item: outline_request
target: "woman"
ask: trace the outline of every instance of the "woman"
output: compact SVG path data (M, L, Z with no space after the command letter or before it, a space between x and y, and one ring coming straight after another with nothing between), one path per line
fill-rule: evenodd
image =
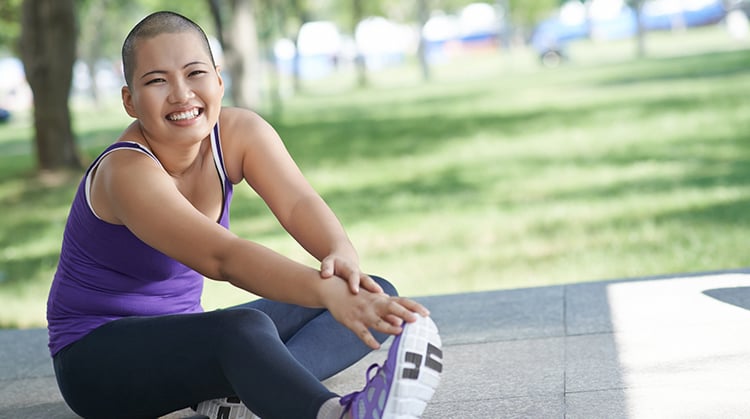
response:
M221 107L224 86L204 32L191 20L171 12L155 12L135 26L124 42L122 54L126 85L122 89L123 108L136 120L89 167L74 198L64 235L59 265L47 300L50 347L59 387L70 408L82 417L123 418L154 417L200 403L199 410L210 411L231 406L215 399L237 396L249 409L265 418L313 418L419 416L438 383L441 364L440 339L425 307L409 299L397 297L391 283L362 273L355 250L335 215L306 181L274 130L261 117L247 110ZM319 269L307 267L249 240L241 239L227 229L233 186L244 180L262 197L282 225L321 264ZM369 381L365 390L342 398L326 389L319 381L351 365L390 336L396 335L386 362ZM264 298L230 309L203 313L200 303L203 277L226 282ZM366 398L377 391L382 403Z

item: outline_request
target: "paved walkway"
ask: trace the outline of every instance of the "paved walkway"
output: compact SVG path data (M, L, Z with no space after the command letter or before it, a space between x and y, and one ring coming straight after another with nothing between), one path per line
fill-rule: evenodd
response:
M420 298L431 310L443 338L445 368L441 385L424 416L430 418L746 418L750 415L750 271L637 279ZM0 418L72 419L76 417L60 399L46 350L45 330L0 331ZM355 366L326 381L335 391L346 392L362 387L365 369L372 362L381 362L386 353L382 350L369 355ZM170 418L185 417L186 411L171 414Z

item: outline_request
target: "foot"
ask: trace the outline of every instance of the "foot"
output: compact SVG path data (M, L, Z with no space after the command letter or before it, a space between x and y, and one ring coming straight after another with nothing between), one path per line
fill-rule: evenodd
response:
M342 397L340 402L344 407L344 417L350 417L354 419L365 419L380 418L385 419L400 418L420 418L439 383L442 370L442 356L441 341L436 325L429 317L418 316L418 320L413 323L406 323L401 334L395 337L383 366L374 364L368 368L367 375L368 382L363 390Z
M204 415L210 419L260 419L256 415L245 406L238 397L226 397L228 398L213 399L199 403L195 409L198 414Z

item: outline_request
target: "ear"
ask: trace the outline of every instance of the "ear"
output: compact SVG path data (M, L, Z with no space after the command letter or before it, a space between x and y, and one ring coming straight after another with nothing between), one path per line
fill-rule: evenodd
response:
M122 101L124 108L129 116L136 118L138 117L134 107L132 94L129 87L126 85L121 88L121 93Z
M221 67L218 65L216 65L215 68L218 79L219 86L221 89L221 95L222 99L224 97L225 89L224 83L221 74Z

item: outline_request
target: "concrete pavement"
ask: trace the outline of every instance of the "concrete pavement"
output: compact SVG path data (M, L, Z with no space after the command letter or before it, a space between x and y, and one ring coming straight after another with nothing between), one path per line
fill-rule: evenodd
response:
M444 343L444 371L441 385L423 417L427 418L750 418L750 271L733 271L495 291L418 298L431 309ZM63 403L56 385L46 347L46 330L0 330L0 418L72 419L76 417ZM385 348L371 354L352 367L325 382L335 391L346 393L363 387L366 367L385 358ZM189 416L191 412L183 411L169 415L170 419Z

